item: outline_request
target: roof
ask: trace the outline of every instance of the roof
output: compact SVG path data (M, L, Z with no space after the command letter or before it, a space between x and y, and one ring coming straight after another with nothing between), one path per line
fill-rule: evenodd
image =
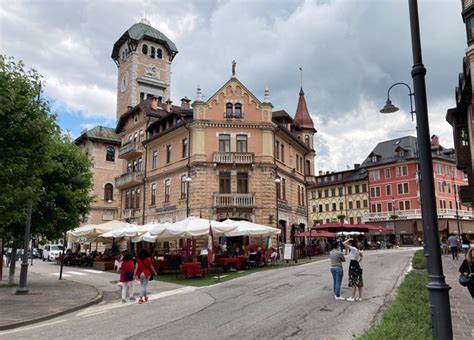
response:
M89 130L84 131L75 141L76 144L78 144L85 140L89 139L90 140L113 144L121 144L121 140L119 136L115 132L113 128L101 126L97 126Z
M345 183L350 183L367 179L368 174L367 170L359 167L360 168L354 169L346 170L338 172L330 172L315 176L316 183L311 186L311 189L315 189L334 186L337 185L341 185ZM324 178L328 178L325 182Z
M120 133L123 129L127 120L134 114L140 111L144 112L148 116L157 117L155 118L160 118L168 114L168 112L161 108L156 109L156 110L152 108L152 99L146 99L139 104L131 108L120 116L119 120L115 129L115 133Z
M114 45L112 55L113 60L119 58L119 50L122 45L129 39L135 40L137 42L142 39L146 39L152 41L163 44L170 54L172 59L173 56L178 53L178 51L174 43L167 37L164 34L153 27L143 22L140 22L133 25L118 39Z
M407 136L378 143L377 145L368 156L361 165L361 167L368 167L401 161L405 161L418 158L418 151L417 138L412 136ZM452 148L445 148L440 145L432 145L431 149L433 158L440 158L449 161L455 161L454 152ZM374 155L378 158L375 162L371 161ZM400 150L405 151L403 155L398 154Z
M301 87L299 94L299 98L295 116L294 120L301 128L315 130L314 127L314 123L308 110L304 95L304 91Z

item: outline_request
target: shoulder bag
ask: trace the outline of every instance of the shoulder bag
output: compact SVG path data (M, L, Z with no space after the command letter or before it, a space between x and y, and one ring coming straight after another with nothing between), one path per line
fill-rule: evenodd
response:
M470 281L471 277L469 276L467 276L462 273L459 276L459 284L462 286L466 287ZM467 261L469 269L469 273L473 273L472 272L469 261Z

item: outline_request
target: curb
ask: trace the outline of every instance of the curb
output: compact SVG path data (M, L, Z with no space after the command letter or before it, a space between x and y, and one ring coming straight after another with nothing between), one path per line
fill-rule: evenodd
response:
M68 309L36 318L18 322L2 326L0 326L0 331L21 327L32 324L37 323L67 314L71 313L84 308L97 304L101 302L103 298L103 292L100 290L94 287L97 292L97 296L93 299L87 302L80 305L75 306Z

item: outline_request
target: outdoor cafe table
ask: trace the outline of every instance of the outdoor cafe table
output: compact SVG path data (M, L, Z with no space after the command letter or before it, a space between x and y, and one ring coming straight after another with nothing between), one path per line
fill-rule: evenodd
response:
M200 262L187 262L182 264L182 270L185 275L186 278L189 278L202 275L201 264Z
M168 260L154 260L153 263L155 269L158 274L164 270L166 270L170 269L170 264Z
M216 260L218 268L219 267L225 268L229 268L231 267L236 269L240 267L240 263L239 258L217 258Z

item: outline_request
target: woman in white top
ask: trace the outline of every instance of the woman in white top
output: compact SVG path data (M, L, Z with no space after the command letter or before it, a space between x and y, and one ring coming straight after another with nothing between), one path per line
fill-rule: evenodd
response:
M361 251L355 247L355 240L350 238L343 242L345 248L350 250L349 257L350 261L349 266L349 287L352 287L352 293L351 297L346 300L349 301L362 301L363 278L362 277L362 269L360 265L363 255ZM355 298L356 291L358 288L358 298Z

